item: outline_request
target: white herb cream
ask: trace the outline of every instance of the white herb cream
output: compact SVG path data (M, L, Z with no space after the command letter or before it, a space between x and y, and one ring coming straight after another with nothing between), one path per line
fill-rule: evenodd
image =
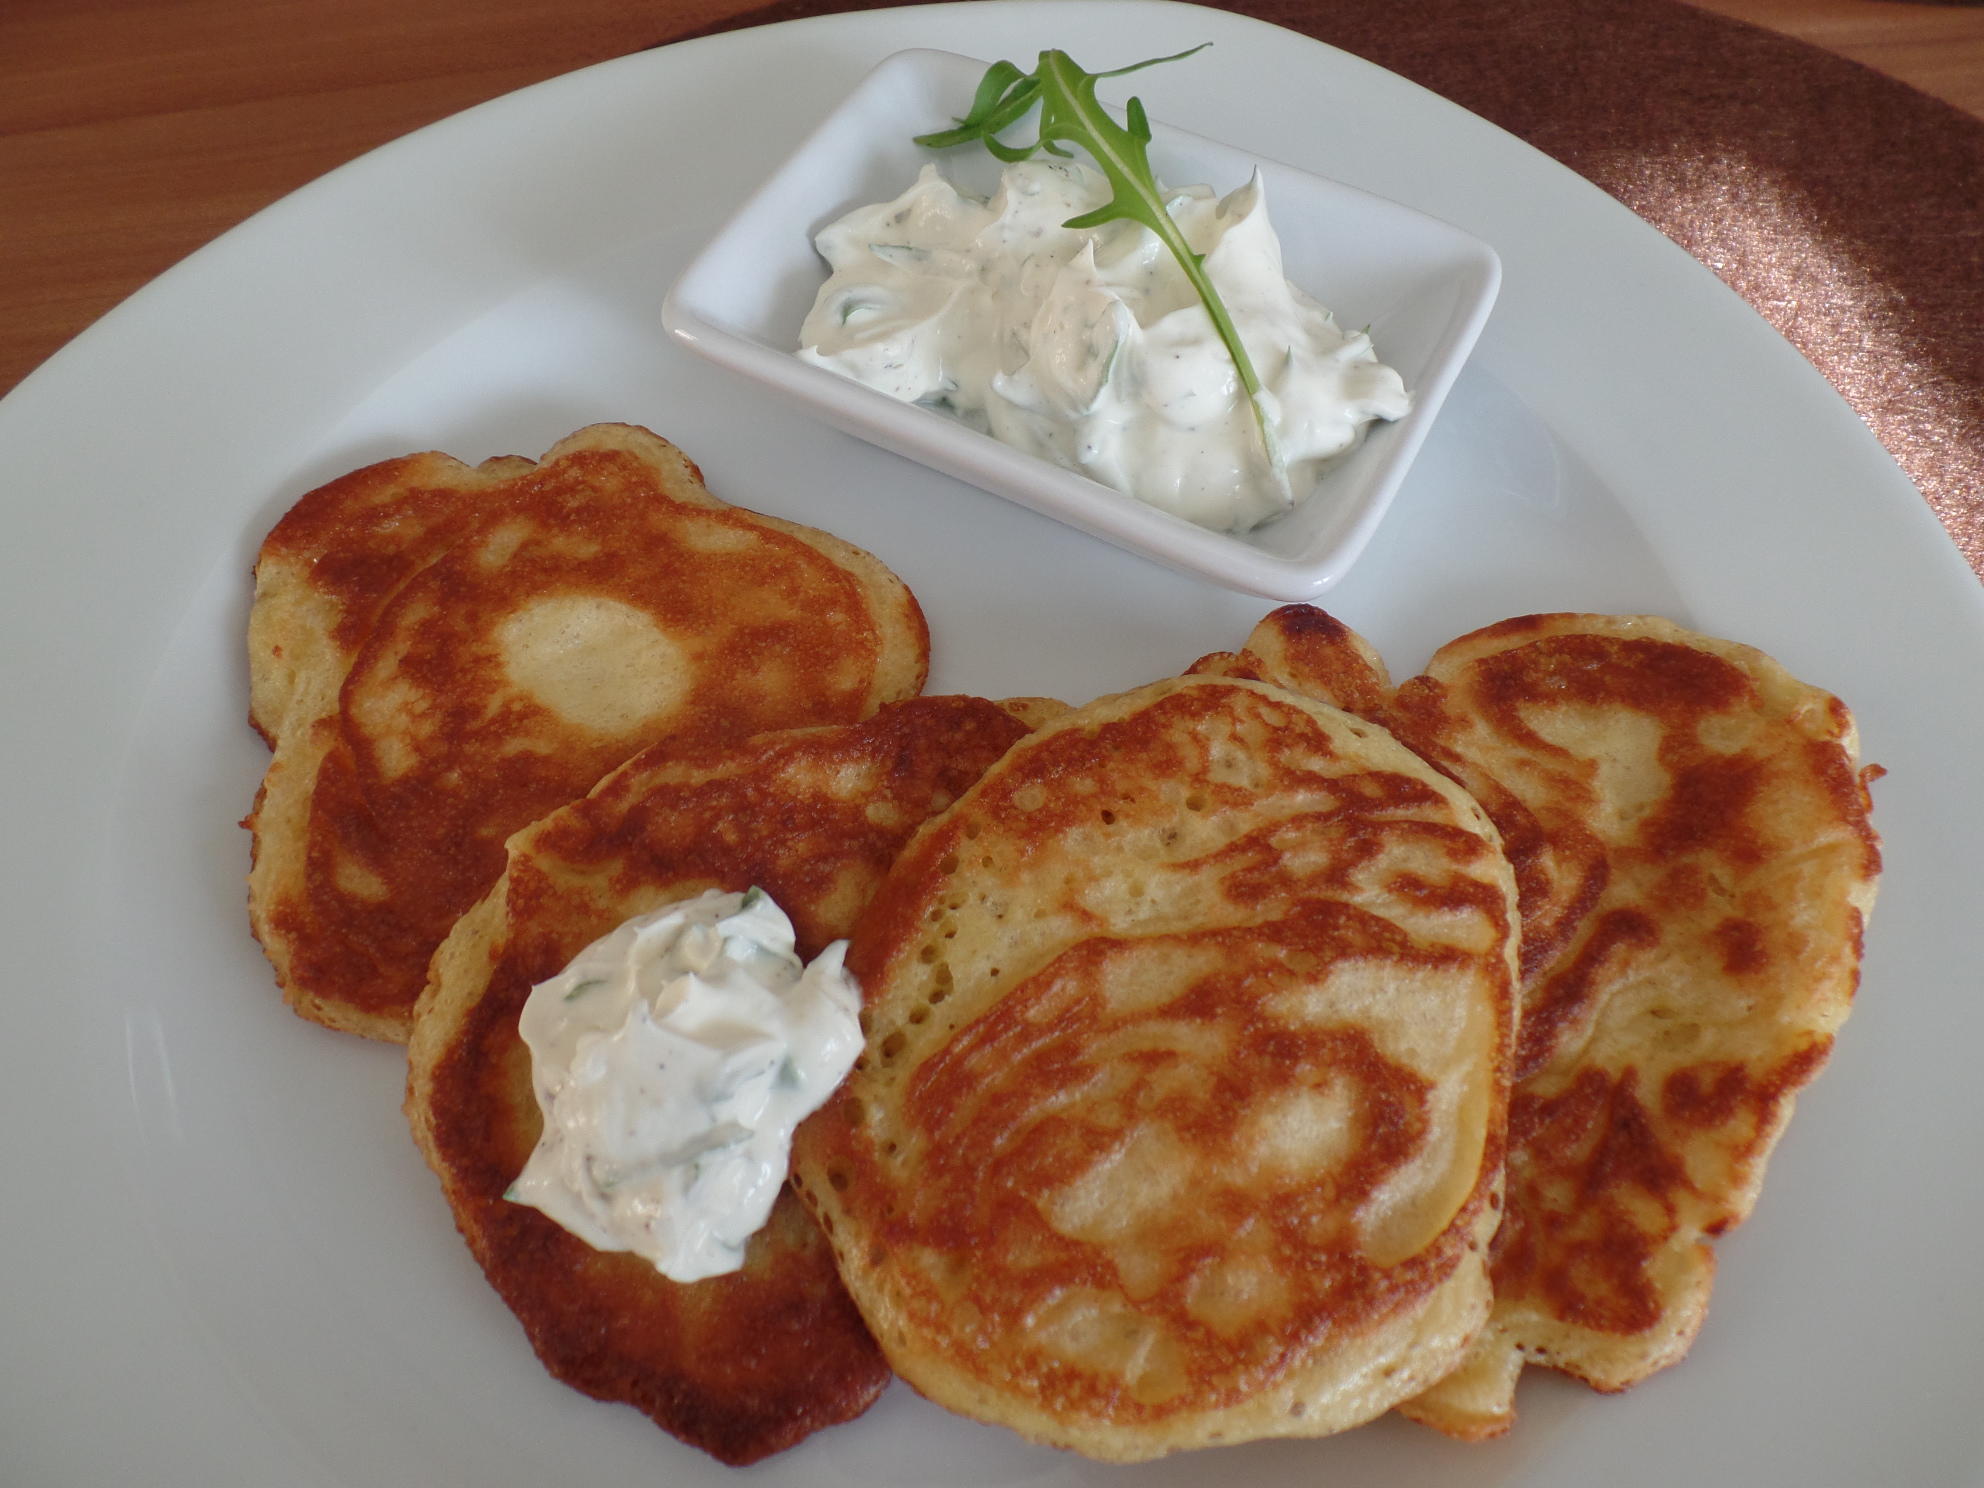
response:
M899 398L948 412L1002 440L1213 530L1244 531L1273 518L1310 493L1330 463L1354 447L1372 420L1400 418L1411 404L1398 373L1378 361L1368 334L1342 331L1328 310L1287 281L1259 175L1221 200L1206 186L1169 191L1165 203L1217 289L1259 375L1286 477L1272 467L1250 402L1210 315L1168 248L1144 225L1127 219L1084 230L1061 225L1111 199L1101 173L1074 160L1036 160L1008 166L989 201L962 195L930 164L896 200L857 209L820 231L815 243L832 270L802 328L800 357Z

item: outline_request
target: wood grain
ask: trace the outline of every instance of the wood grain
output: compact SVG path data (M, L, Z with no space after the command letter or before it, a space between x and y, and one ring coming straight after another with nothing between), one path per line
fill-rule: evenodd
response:
M1972 0L1938 4L1895 3L1891 0L1690 0L1696 7L1783 33L1851 58L1954 105L1984 119L1984 5Z
M8 0L0 6L0 354L1 393L133 290L254 211L368 149L441 117L543 78L681 37L753 8L753 0L421 0ZM1875 66L1984 118L1984 8L1865 0L1708 0L1704 7L1792 34Z

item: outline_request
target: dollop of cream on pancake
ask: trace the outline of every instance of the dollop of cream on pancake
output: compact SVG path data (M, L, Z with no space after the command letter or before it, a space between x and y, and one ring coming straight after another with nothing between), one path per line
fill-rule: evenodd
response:
M544 1133L508 1196L537 1208L595 1248L637 1253L673 1280L690 1282L736 1270L786 1182L792 1131L830 1096L862 1050L858 991L843 969L844 941L836 941L809 964L797 957L789 920L768 894L712 890L629 919L591 944L554 977L535 985L519 1017L519 1031L532 1053L533 1082Z
M407 1118L472 1252L552 1375L592 1396L632 1404L677 1437L732 1465L753 1462L868 1408L890 1373L844 1290L821 1232L788 1191L748 1244L743 1270L690 1283L674 1283L637 1255L597 1251L536 1210L504 1197L543 1131L519 1018L532 986L556 975L582 948L630 917L716 889L765 888L790 915L799 953L810 960L849 931L904 842L929 815L954 801L1029 728L1008 709L971 697L921 697L886 706L864 722L762 733L737 743L647 749L592 790L513 836L499 881L446 937L416 1010L408 1054Z

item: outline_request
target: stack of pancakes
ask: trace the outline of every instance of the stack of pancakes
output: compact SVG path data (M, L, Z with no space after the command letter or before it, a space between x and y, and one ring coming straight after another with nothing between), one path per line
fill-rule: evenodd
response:
M300 1013L336 1028L403 1042L433 949L501 874L508 835L580 795L639 749L661 741L689 747L785 726L857 720L923 686L928 634L912 595L876 558L828 534L729 506L711 495L680 450L640 428L601 424L572 434L537 463L509 457L472 468L435 453L382 462L310 492L278 524L261 546L250 623L251 719L275 752L248 824L255 831L250 917L289 1000Z
M536 462L508 457L473 468L433 453L375 464L306 495L271 532L259 555L250 630L252 721L275 751L252 814L251 921L295 1010L333 1028L412 1043L410 1114L472 1248L554 1374L602 1398L631 1401L672 1432L729 1462L748 1462L865 1409L889 1377L811 1222L788 1198L739 1274L682 1288L624 1256L600 1255L502 1194L537 1140L538 1117L515 1015L528 988L613 924L668 898L714 886L776 885L812 948L841 933L904 834L1024 727L990 705L955 710L918 698L901 718L877 710L919 693L927 670L927 630L913 596L876 558L830 535L724 504L675 447L642 429L607 424L578 431ZM828 786L782 818L770 802L802 777ZM745 836L740 800L760 811ZM799 745L768 753L792 729Z
M723 505L674 448L639 429L585 429L536 462L389 461L312 493L273 532L256 571L254 720L276 749L255 813L254 921L293 1005L324 1023L410 1042L407 1114L472 1250L552 1373L597 1397L627 1401L723 1462L748 1463L864 1410L893 1372L951 1409L1110 1461L1267 1436L1327 1435L1394 1408L1464 1438L1506 1430L1518 1372L1537 1361L1615 1390L1680 1357L1702 1318L1716 1236L1748 1213L1770 1148L1848 1008L1879 860L1846 710L1755 652L1642 617L1538 616L1462 637L1398 688L1371 647L1321 611L1293 605L1266 618L1241 650L1090 705L920 697L927 639L913 597L877 560L829 537ZM678 1285L630 1255L600 1253L504 1195L540 1131L517 1015L530 988L625 918L707 889L760 886L790 913L804 956L850 936L868 1049L836 1099L801 1128L789 1192L736 1275Z
M1768 1154L1790 1118L1795 1093L1817 1074L1850 1007L1881 862L1852 717L1838 699L1798 681L1763 653L1650 617L1555 614L1512 619L1449 642L1421 675L1393 690L1372 650L1330 617L1301 605L1270 614L1240 655L1205 658L1199 670L1267 678L1370 716L1471 793L1495 822L1516 875L1522 926L1522 1011L1509 1122L1506 1211L1492 1250L1495 1309L1462 1367L1403 1408L1412 1417L1465 1440L1499 1435L1512 1423L1516 1377L1535 1362L1615 1392L1680 1359L1701 1325L1714 1269L1708 1241L1743 1221L1755 1203Z
M630 917L709 888L765 888L792 918L798 952L809 959L846 934L908 835L1027 731L1008 711L976 699L923 697L889 705L863 722L760 733L740 743L687 750L658 744L614 772L585 798L551 813L511 839L503 877L443 943L413 1025L406 1108L416 1139L437 1173L468 1244L552 1374L600 1398L630 1401L675 1434L729 1463L748 1463L867 1408L891 1373L842 1287L824 1239L789 1191L749 1247L743 1271L690 1284L673 1283L640 1256L602 1253L504 1194L535 1147L542 1126L518 1019L533 983L553 977L584 947Z

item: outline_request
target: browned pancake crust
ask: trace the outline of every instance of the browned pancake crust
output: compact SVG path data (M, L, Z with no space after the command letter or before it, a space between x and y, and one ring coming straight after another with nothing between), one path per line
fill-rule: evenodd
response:
M801 1132L794 1178L835 1239L844 1273L900 1374L944 1405L1095 1456L1129 1460L1223 1439L1327 1432L1366 1418L1453 1366L1487 1303L1479 1259L1493 1225L1513 1004L1513 899L1492 832L1475 807L1376 730L1251 684L1185 678L1093 705L1044 728L911 844L857 930L848 962L869 993L870 1053L840 1097ZM1190 1193L1154 1207L1120 1194L1136 1221L1067 1218L1070 1196L1150 1141L1176 1143ZM1245 1145L1241 1132L1314 1099L1341 1101L1357 1134L1326 1168ZM1437 1217L1416 1213L1399 1254L1373 1236L1389 1185L1437 1148L1453 1166ZM1374 1034L1351 1010L1386 990L1434 985L1453 994L1435 1021L1477 1012L1466 1057L1454 1025ZM1467 1266L1470 1284L1442 1301L1423 1356L1410 1342L1415 1318ZM1409 1044L1418 1059L1466 1059L1443 1092L1397 1051ZM1155 1342L1112 1369L1112 1337L1130 1322ZM1367 992L1330 1004L1329 969L1351 967ZM1410 902L1411 931L1385 912Z
M503 841L512 831L578 796L637 750L662 740L685 749L766 729L851 720L922 686L928 637L913 598L876 560L833 537L717 502L680 452L643 430L599 425L560 444L537 467L516 460L440 482L442 456L390 462L312 493L270 534L257 573L281 578L291 623L258 627L258 639L307 653L257 670L297 679L259 686L258 722L279 740L268 783L248 824L257 831L252 917L292 1005L317 1021L371 1036L402 1039L433 948L503 869ZM637 658L567 645L563 618L603 615L649 649Z
M534 1209L503 1199L542 1130L517 1019L532 984L558 972L576 952L627 917L708 888L765 887L792 916L801 952L809 958L846 931L907 836L1027 731L1008 711L972 698L921 698L885 708L866 723L760 735L733 749L646 752L612 775L592 794L515 836L504 877L440 950L409 1046L408 1117L472 1250L552 1375L598 1398L629 1402L680 1438L733 1465L753 1461L866 1409L890 1374L843 1289L819 1232L788 1192L749 1249L743 1272L686 1285L669 1281L639 1257L597 1252Z
M350 666L378 614L406 579L430 562L501 496L512 478L532 470L535 461L503 456L473 467L437 451L380 461L319 487L298 500L271 531L258 556L258 578L278 574L286 593L251 621L251 652L262 654L251 675L251 723L272 748L298 696L322 680L334 689ZM270 623L270 609L307 611L307 622L283 615ZM266 638L253 632L257 622L269 625Z
M1620 1390L1684 1355L1704 1316L1714 1263L1707 1241L1741 1222L1754 1204L1769 1151L1790 1117L1795 1093L1817 1073L1849 1008L1880 862L1851 716L1837 698L1798 682L1762 653L1648 617L1553 614L1516 618L1454 640L1392 698L1362 709L1469 790L1495 820L1516 873L1523 926L1524 1002L1510 1125L1508 1208L1494 1248L1495 1312L1467 1367L1405 1410L1451 1435L1479 1439L1508 1429L1515 1381L1525 1363L1547 1364L1604 1390ZM1277 636L1315 623L1280 611L1263 623L1264 655L1285 654ZM1331 697L1343 686L1340 666L1319 667L1304 690Z
M1561 1369L1603 1390L1620 1390L1684 1355L1703 1318L1715 1262L1706 1241L1741 1223L1755 1203L1768 1154L1791 1116L1795 1093L1817 1074L1849 1009L1881 861L1850 714L1838 699L1797 682L1761 653L1650 618L1546 615L1515 619L1453 641L1397 697L1390 718L1401 735L1468 785L1501 825L1517 875L1524 921L1524 1013L1511 1115L1508 1212L1494 1252L1497 1314L1484 1348ZM1640 797L1614 760L1557 734L1578 710L1614 715L1617 755L1657 760L1662 787ZM1445 1419L1436 1401L1426 1418L1468 1436L1507 1428L1509 1413Z
M1251 632L1242 651L1211 653L1188 667L1188 674L1234 677L1260 681L1285 688L1373 721L1379 719L1391 699L1392 685L1383 660L1367 640L1324 610L1305 604L1291 604L1269 613Z

